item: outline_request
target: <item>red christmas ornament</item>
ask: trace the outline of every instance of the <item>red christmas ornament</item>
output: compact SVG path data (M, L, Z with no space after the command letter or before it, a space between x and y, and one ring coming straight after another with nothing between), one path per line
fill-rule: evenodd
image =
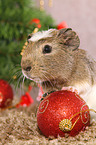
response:
M85 101L78 95L74 92L63 90L59 91L57 91L52 93L46 97L41 102L38 109L37 114L37 120L38 126L42 133L47 137L51 136L58 137L58 135L62 137L66 136L65 135L66 132L67 134L68 132L69 136L73 136L77 135L80 131L85 129L90 123L90 117L89 110L88 106L87 106Z
M33 20L32 18L32 23L34 23L39 24L40 22L40 20L36 18L34 18Z
M17 108L21 106L26 107L26 106L30 106L34 101L30 95L29 93L32 89L32 86L29 85L28 89L28 93L27 91L24 95L21 96L21 100L20 101L16 106Z
M11 87L8 83L9 82L7 82L4 80L0 79L0 107L3 108L8 106L11 105L13 98L13 91Z
M19 104L16 105L17 108L21 106L26 107L27 105L27 107L31 105L34 101L28 92L25 93L25 94L21 96L21 100L20 100Z
M64 21L62 22L58 25L57 26L58 31L59 30L64 28L68 28L68 26L66 22Z
M41 24L39 24L38 23L37 28L41 28Z
M38 85L39 89L38 98L37 96L37 101L40 101L44 93L44 92L41 85L39 83Z
M40 20L36 18L33 19L28 23L32 25L34 23L35 23L37 28L41 28Z

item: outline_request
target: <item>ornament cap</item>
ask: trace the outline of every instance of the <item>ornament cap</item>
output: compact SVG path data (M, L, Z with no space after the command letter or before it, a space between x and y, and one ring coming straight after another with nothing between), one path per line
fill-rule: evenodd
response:
M66 132L67 131L71 131L72 128L72 124L71 120L67 119L65 119L61 120L61 122L59 124L59 128L61 131L65 131Z

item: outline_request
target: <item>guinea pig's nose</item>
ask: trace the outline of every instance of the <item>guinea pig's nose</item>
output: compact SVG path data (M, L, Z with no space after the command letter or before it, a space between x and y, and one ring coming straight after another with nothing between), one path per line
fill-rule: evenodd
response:
M31 66L29 66L23 69L26 71L30 71L31 70Z

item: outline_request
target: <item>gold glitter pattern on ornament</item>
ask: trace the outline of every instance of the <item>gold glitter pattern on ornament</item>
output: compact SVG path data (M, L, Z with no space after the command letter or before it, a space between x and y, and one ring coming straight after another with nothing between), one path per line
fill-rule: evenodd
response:
M85 104L81 107L80 116L81 114L81 119L82 123L87 124L89 120L90 116L88 111L90 110L88 109L89 110L84 110L83 112L83 108L87 105ZM85 118L85 122L84 120ZM84 114L83 115L83 113L84 113Z
M72 123L71 120L67 119L65 119L61 120L61 122L59 123L59 127L61 131L71 131L72 127Z
M79 96L75 93L75 97L79 99L80 101L84 102L84 100Z
M49 102L49 100L45 100L41 105L39 109L39 113L44 113L46 110L48 106Z

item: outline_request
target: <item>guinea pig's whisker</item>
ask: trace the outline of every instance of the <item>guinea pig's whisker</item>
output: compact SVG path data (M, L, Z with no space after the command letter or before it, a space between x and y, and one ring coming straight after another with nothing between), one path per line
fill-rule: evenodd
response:
M47 74L53 78L54 84L55 85L56 84L56 80L55 77L48 72L47 71L43 71L44 74Z
M42 82L40 78L39 77L40 86Z
M45 91L47 89L47 85L44 81Z
M10 78L9 83L12 83L14 81L14 77L15 75L16 79L20 77L21 75L21 69L20 68L13 71L11 79ZM12 70L11 71L12 73Z
M14 72L12 74L16 73L17 71L21 71L21 67L17 68L15 65L14 67L10 69L10 72Z
M41 85L41 79L39 78L37 79L33 80L35 79L32 80L34 81L38 84L39 82Z
M16 89L20 87L19 86L20 82L23 77L23 75L19 76L19 78L17 82L17 85L15 86L16 90L18 90Z
M52 83L44 73L43 74L43 75L48 82L49 82L52 87L54 87Z
M46 88L46 84L45 81L43 81L45 89L46 90L47 86ZM42 80L40 84L42 87ZM45 77L44 75L43 77Z
M22 92L24 95L24 85L25 77L22 73L22 82L20 86L20 94L22 94ZM21 91L23 90L23 92Z
M12 70L18 68L18 67L21 68L21 66L19 65L15 65L11 67L13 68L9 69Z
M22 68L17 68L13 71L12 76L17 76L19 73L20 75L21 69ZM12 73L12 70L11 71Z
M21 70L17 71L12 75L18 77L22 74Z

